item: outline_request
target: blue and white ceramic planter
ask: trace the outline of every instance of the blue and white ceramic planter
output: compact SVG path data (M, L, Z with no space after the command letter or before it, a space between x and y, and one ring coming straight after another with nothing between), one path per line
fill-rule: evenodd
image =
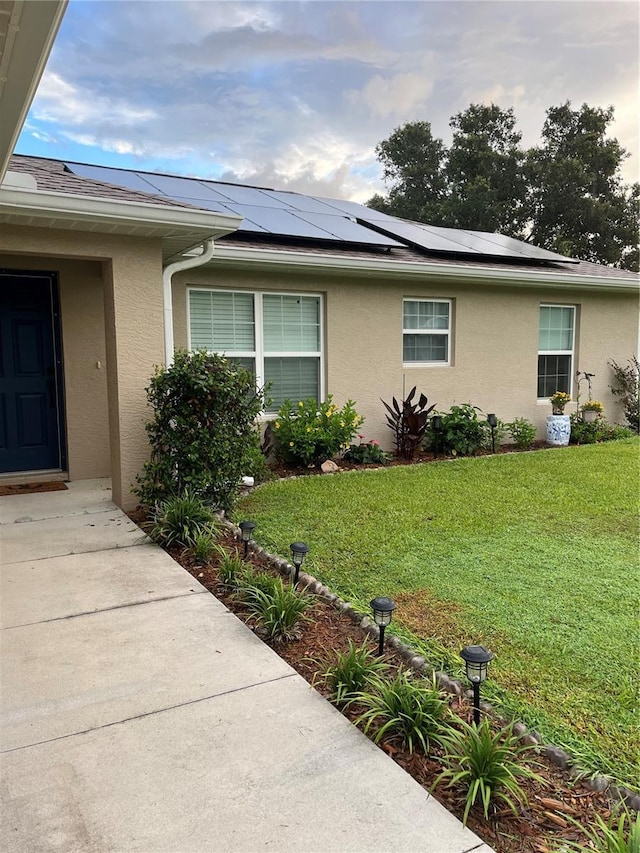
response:
M547 416L546 431L546 440L548 444L556 446L568 446L571 429L570 415L562 415L551 415Z

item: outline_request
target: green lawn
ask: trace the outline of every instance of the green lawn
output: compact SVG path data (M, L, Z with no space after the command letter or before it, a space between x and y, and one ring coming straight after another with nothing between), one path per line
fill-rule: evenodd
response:
M632 439L601 445L472 459L267 483L242 501L235 516L255 519L257 540L272 551L288 557L290 541L301 538L311 546L307 568L334 591L368 611L367 602L376 595L389 595L399 602L393 627L420 647L437 666L443 661L451 671L461 664L455 653L467 643L483 642L496 654L485 693L557 743L571 748L590 767L613 771L618 778L634 784L639 766L637 718L638 650L638 440Z

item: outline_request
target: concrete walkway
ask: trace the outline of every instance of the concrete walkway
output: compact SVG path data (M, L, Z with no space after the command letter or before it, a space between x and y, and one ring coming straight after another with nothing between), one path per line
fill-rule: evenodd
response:
M490 848L463 826L355 728L220 603L157 547L111 503L108 481L87 481L71 484L67 492L0 498L1 575L2 592L0 849L6 853L40 851L173 851L248 851L406 851L410 853L490 853Z

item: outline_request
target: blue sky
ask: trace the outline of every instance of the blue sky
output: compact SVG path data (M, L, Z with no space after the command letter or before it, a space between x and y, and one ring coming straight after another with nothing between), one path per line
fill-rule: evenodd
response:
M514 107L524 145L536 144L548 108L568 101L616 108L615 134L631 155L623 168L626 181L638 179L638 6L635 2L542 0L411 2L378 0L283 2L160 0L72 0L17 148L18 153L215 178L363 201L384 188L374 146L405 121L430 120L435 135L450 141L449 118L475 101Z

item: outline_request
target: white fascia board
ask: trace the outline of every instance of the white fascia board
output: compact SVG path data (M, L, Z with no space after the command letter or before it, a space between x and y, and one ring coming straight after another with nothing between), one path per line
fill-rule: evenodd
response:
M397 278L427 278L469 280L482 284L501 286L521 286L560 289L586 289L633 292L640 292L640 280L569 273L556 274L551 270L545 271L521 270L517 268L506 270L500 268L450 264L431 264L427 261L420 262L355 258L336 255L258 249L219 244L210 265L225 263L246 267L262 266L330 274L338 272L359 276L376 275Z
M56 220L76 220L80 219L107 226L119 225L131 225L139 228L150 227L156 234L158 229L166 228L169 233L201 231L203 235L219 237L236 231L242 221L242 217L174 206L120 200L104 199L91 196L16 189L0 188L0 213L11 214Z

